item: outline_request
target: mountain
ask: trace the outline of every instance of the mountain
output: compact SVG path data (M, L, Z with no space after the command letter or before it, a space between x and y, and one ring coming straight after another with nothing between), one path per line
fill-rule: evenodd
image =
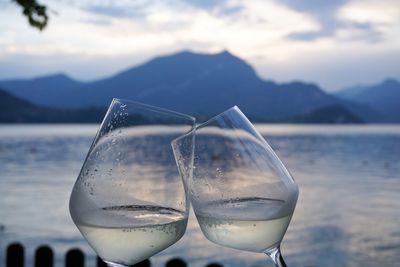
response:
M199 54L185 51L176 54L156 58L139 66L128 69L111 77L91 82L84 83L76 81L62 74L55 75L29 80L16 80L0 81L0 86L19 97L30 100L35 104L51 107L76 108L91 106L108 106L113 97L130 99L179 111L205 118L220 112L234 105L238 105L250 118L256 121L277 121L308 113L315 109L331 105L341 105L366 121L381 121L380 115L367 106L338 98L323 91L316 85L297 81L283 84L262 80L249 64L226 51L215 54Z
M321 123L326 124L324 123L335 124L350 124L348 123L355 124L364 123L364 121L355 115L345 108L339 105L333 105L331 106L323 107L312 111L309 113L297 116L290 120L291 122L302 123Z
M0 89L0 121L5 122L13 122L24 121L24 114L32 114L34 117L39 111L34 105L27 101L18 98L12 95L5 91Z
M365 86L359 85L355 85L357 86L352 86L340 91L335 93L335 95L341 98L345 99L349 99L355 96L359 93L363 91L365 88Z
M396 80L392 79L388 79L376 85L368 86L359 86L351 88L346 89L339 92L335 95L344 99L371 106L374 109L381 113L386 117L388 121L395 122L400 122L400 82Z
M85 83L78 82L63 74L56 74L52 75L30 79L0 81L0 87L7 89L11 93L15 96L26 99L36 104L47 106L51 106L56 107L63 106L58 104L63 98L68 96L73 92L79 94L79 88Z
M40 107L29 102L12 95L4 90L0 89L0 123L23 123L27 122L32 123L41 123L64 122L82 122L84 123L91 122L100 123L106 111L104 108L96 108L92 107L74 110L68 109L63 109Z

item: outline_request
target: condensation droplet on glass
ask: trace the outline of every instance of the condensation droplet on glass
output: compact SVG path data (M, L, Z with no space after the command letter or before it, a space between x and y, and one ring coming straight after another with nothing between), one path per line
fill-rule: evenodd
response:
M220 168L216 168L216 173L217 171L216 178L219 178L223 176L223 173L221 169Z

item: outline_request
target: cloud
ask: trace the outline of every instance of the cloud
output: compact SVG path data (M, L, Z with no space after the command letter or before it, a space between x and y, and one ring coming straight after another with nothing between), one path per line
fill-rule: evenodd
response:
M97 14L113 17L121 18L122 17L130 17L131 15L126 9L117 7L109 6L104 6L94 5L90 5L92 6L88 6L83 10Z
M226 16L230 16L238 13L242 11L243 11L244 7L243 5L234 5L230 6L224 6L217 9L217 14L219 15Z
M397 0L340 0L328 1L306 0L250 0L197 1L187 0L121 0L117 1L105 0L46 0L50 9L57 11L58 15L51 15L49 27L41 33L30 28L17 5L9 3L7 8L0 10L0 16L3 22L0 26L0 60L7 59L12 63L13 68L3 67L0 72L0 78L33 74L44 73L56 67L58 71L64 70L82 79L97 78L135 63L137 58L145 59L186 49L202 52L218 52L225 49L254 64L259 72L266 78L301 78L302 72L305 78L320 82L327 86L352 80L348 77L342 79L336 75L336 69L342 69L345 60L339 61L335 59L341 57L354 61L351 66L361 65L352 77L361 78L366 69L361 57L371 57L378 58L379 54L390 53L385 59L400 55L400 15ZM375 70L382 75L389 70L384 62L380 62L380 68ZM30 68L26 72L23 59L29 59ZM326 72L304 72L308 69L325 69Z
M103 19L99 18L100 19L94 18L92 19L83 19L80 21L86 24L91 24L99 26L110 26L112 25L112 21L107 19Z
M318 0L285 0L281 2L293 9L307 14L313 17L319 24L319 29L314 31L307 31L292 33L288 35L289 39L310 41L315 40L319 38L326 37L334 35L337 28L343 26L340 21L336 18L335 14L341 7L348 2L345 0L320 1Z
M378 42L383 41L383 34L380 30L376 28L374 23L370 22L349 20L343 16L343 10L346 10L347 16L355 10L349 11L349 6L352 6L354 1L340 0L329 1L307 0L284 0L283 2L289 7L308 14L317 20L320 29L313 31L309 31L295 32L288 35L287 37L292 40L311 41L317 40L321 38L334 37L336 36L338 32L342 32L346 31L350 34L345 38L348 40L355 40L369 42ZM356 14L360 9L361 7L356 7ZM379 10L375 10L373 13L379 12Z
M222 0L216 1L218 0L180 0L181 2L192 6L201 9L211 12L215 15L220 16L227 16L232 15L238 13L244 9L243 4L236 1Z
M336 34L336 38L340 41L356 41L372 43L385 42L385 34L377 29L373 24L366 22L363 23L359 22L348 22L343 24L347 25L337 30Z
M339 9L337 13L337 18L341 20L345 25L349 25L352 27L344 27L338 31L338 37L341 38L344 36L348 39L363 40L369 42L385 42L392 45L400 46L400 9L397 0L365 0L361 1L357 0L353 0Z
M204 1L195 0L197 1L189 0L170 0L162 1L150 0L148 1L134 1L127 3L121 4L117 2L111 4L106 1L97 1L94 5L93 3L79 4L79 7L83 10L98 15L114 18L125 18L135 20L142 20L146 18L146 16L153 16L160 11L160 7L171 10L178 10L182 12L200 12L204 11L217 16L229 16L239 12L244 8L240 3L231 4L232 1L225 0L217 1L208 0Z
M83 2L77 3L77 6L84 11L97 15L113 18L117 18L137 20L141 19L145 16L148 11L148 8L154 4L154 1L132 1L128 2L124 1L111 2L107 1L99 1L93 2Z
M341 46L333 45L331 49L327 43L324 49L304 50L292 56L290 61L278 61L267 57L263 58L249 58L248 60L252 65L257 67L258 73L263 77L270 77L280 82L286 82L289 80L300 80L312 82L317 82L324 90L333 91L361 83L366 84L375 84L389 77L400 79L400 61L398 60L400 53L400 47L384 48L377 48L380 44L373 43L374 49L370 49L356 44L343 45Z
M359 22L368 22L382 26L384 25L389 26L394 26L397 28L398 24L400 21L400 11L399 4L398 0L357 0L353 0L348 2L348 4L342 7L339 11L338 17L341 19Z
M192 5L196 7L208 10L212 10L223 5L228 1L225 0L182 0L182 2L184 2L190 5Z

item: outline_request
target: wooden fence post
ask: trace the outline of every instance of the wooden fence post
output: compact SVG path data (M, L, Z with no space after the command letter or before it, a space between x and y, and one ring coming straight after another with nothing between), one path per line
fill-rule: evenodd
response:
M135 267L150 267L151 265L151 263L149 259L145 259L147 260L144 260L140 262L133 265Z
M7 247L6 258L6 267L24 267L24 247L19 243L12 243ZM35 256L34 267L54 267L54 254L52 250L49 246L39 246L35 252ZM65 267L85 267L85 257L83 253L80 249L71 249L66 253L65 262ZM183 260L179 258L173 258L166 262L165 267L187 267L187 263ZM143 261L133 265L133 267L151 267L151 263L149 259ZM97 267L107 267L106 263L102 259L97 256ZM223 265L216 263L210 263L205 267L223 267Z
M97 257L97 267L107 267L107 264L99 257Z
M224 266L218 263L211 263L206 266L207 267L222 267Z
M174 258L168 261L167 262L165 266L168 267L187 267L187 266L186 262L179 258Z
M72 249L67 252L65 260L65 267L84 267L84 263L85 257L83 253L80 249Z
M34 266L37 267L53 267L53 253L52 249L48 246L43 245L36 249L35 254L35 261Z
M9 267L24 267L24 249L22 245L18 243L14 243L10 245L9 245L7 249L6 260L6 266Z

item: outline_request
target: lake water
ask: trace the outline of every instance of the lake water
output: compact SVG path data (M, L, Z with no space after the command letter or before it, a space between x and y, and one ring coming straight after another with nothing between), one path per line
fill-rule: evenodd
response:
M354 267L396 266L400 261L400 126L385 125L347 126L263 125L257 127L292 173L300 188L300 196L294 216L282 244L282 250L289 266L305 266L309 265L331 267L345 266ZM69 195L98 126L94 125L0 125L0 224L5 227L0 232L0 266L4 265L5 251L8 244L17 241L25 245L27 266L32 266L32 256L36 247L48 243L56 252L56 265L61 267L65 252L72 247L78 247L87 253L87 267L94 267L94 254L71 221L68 210ZM161 266L167 260L173 257L183 258L193 267L199 267L213 261L234 267L273 266L264 255L225 248L215 245L204 238L192 213L185 236L177 243L160 254L151 258L153 266Z

